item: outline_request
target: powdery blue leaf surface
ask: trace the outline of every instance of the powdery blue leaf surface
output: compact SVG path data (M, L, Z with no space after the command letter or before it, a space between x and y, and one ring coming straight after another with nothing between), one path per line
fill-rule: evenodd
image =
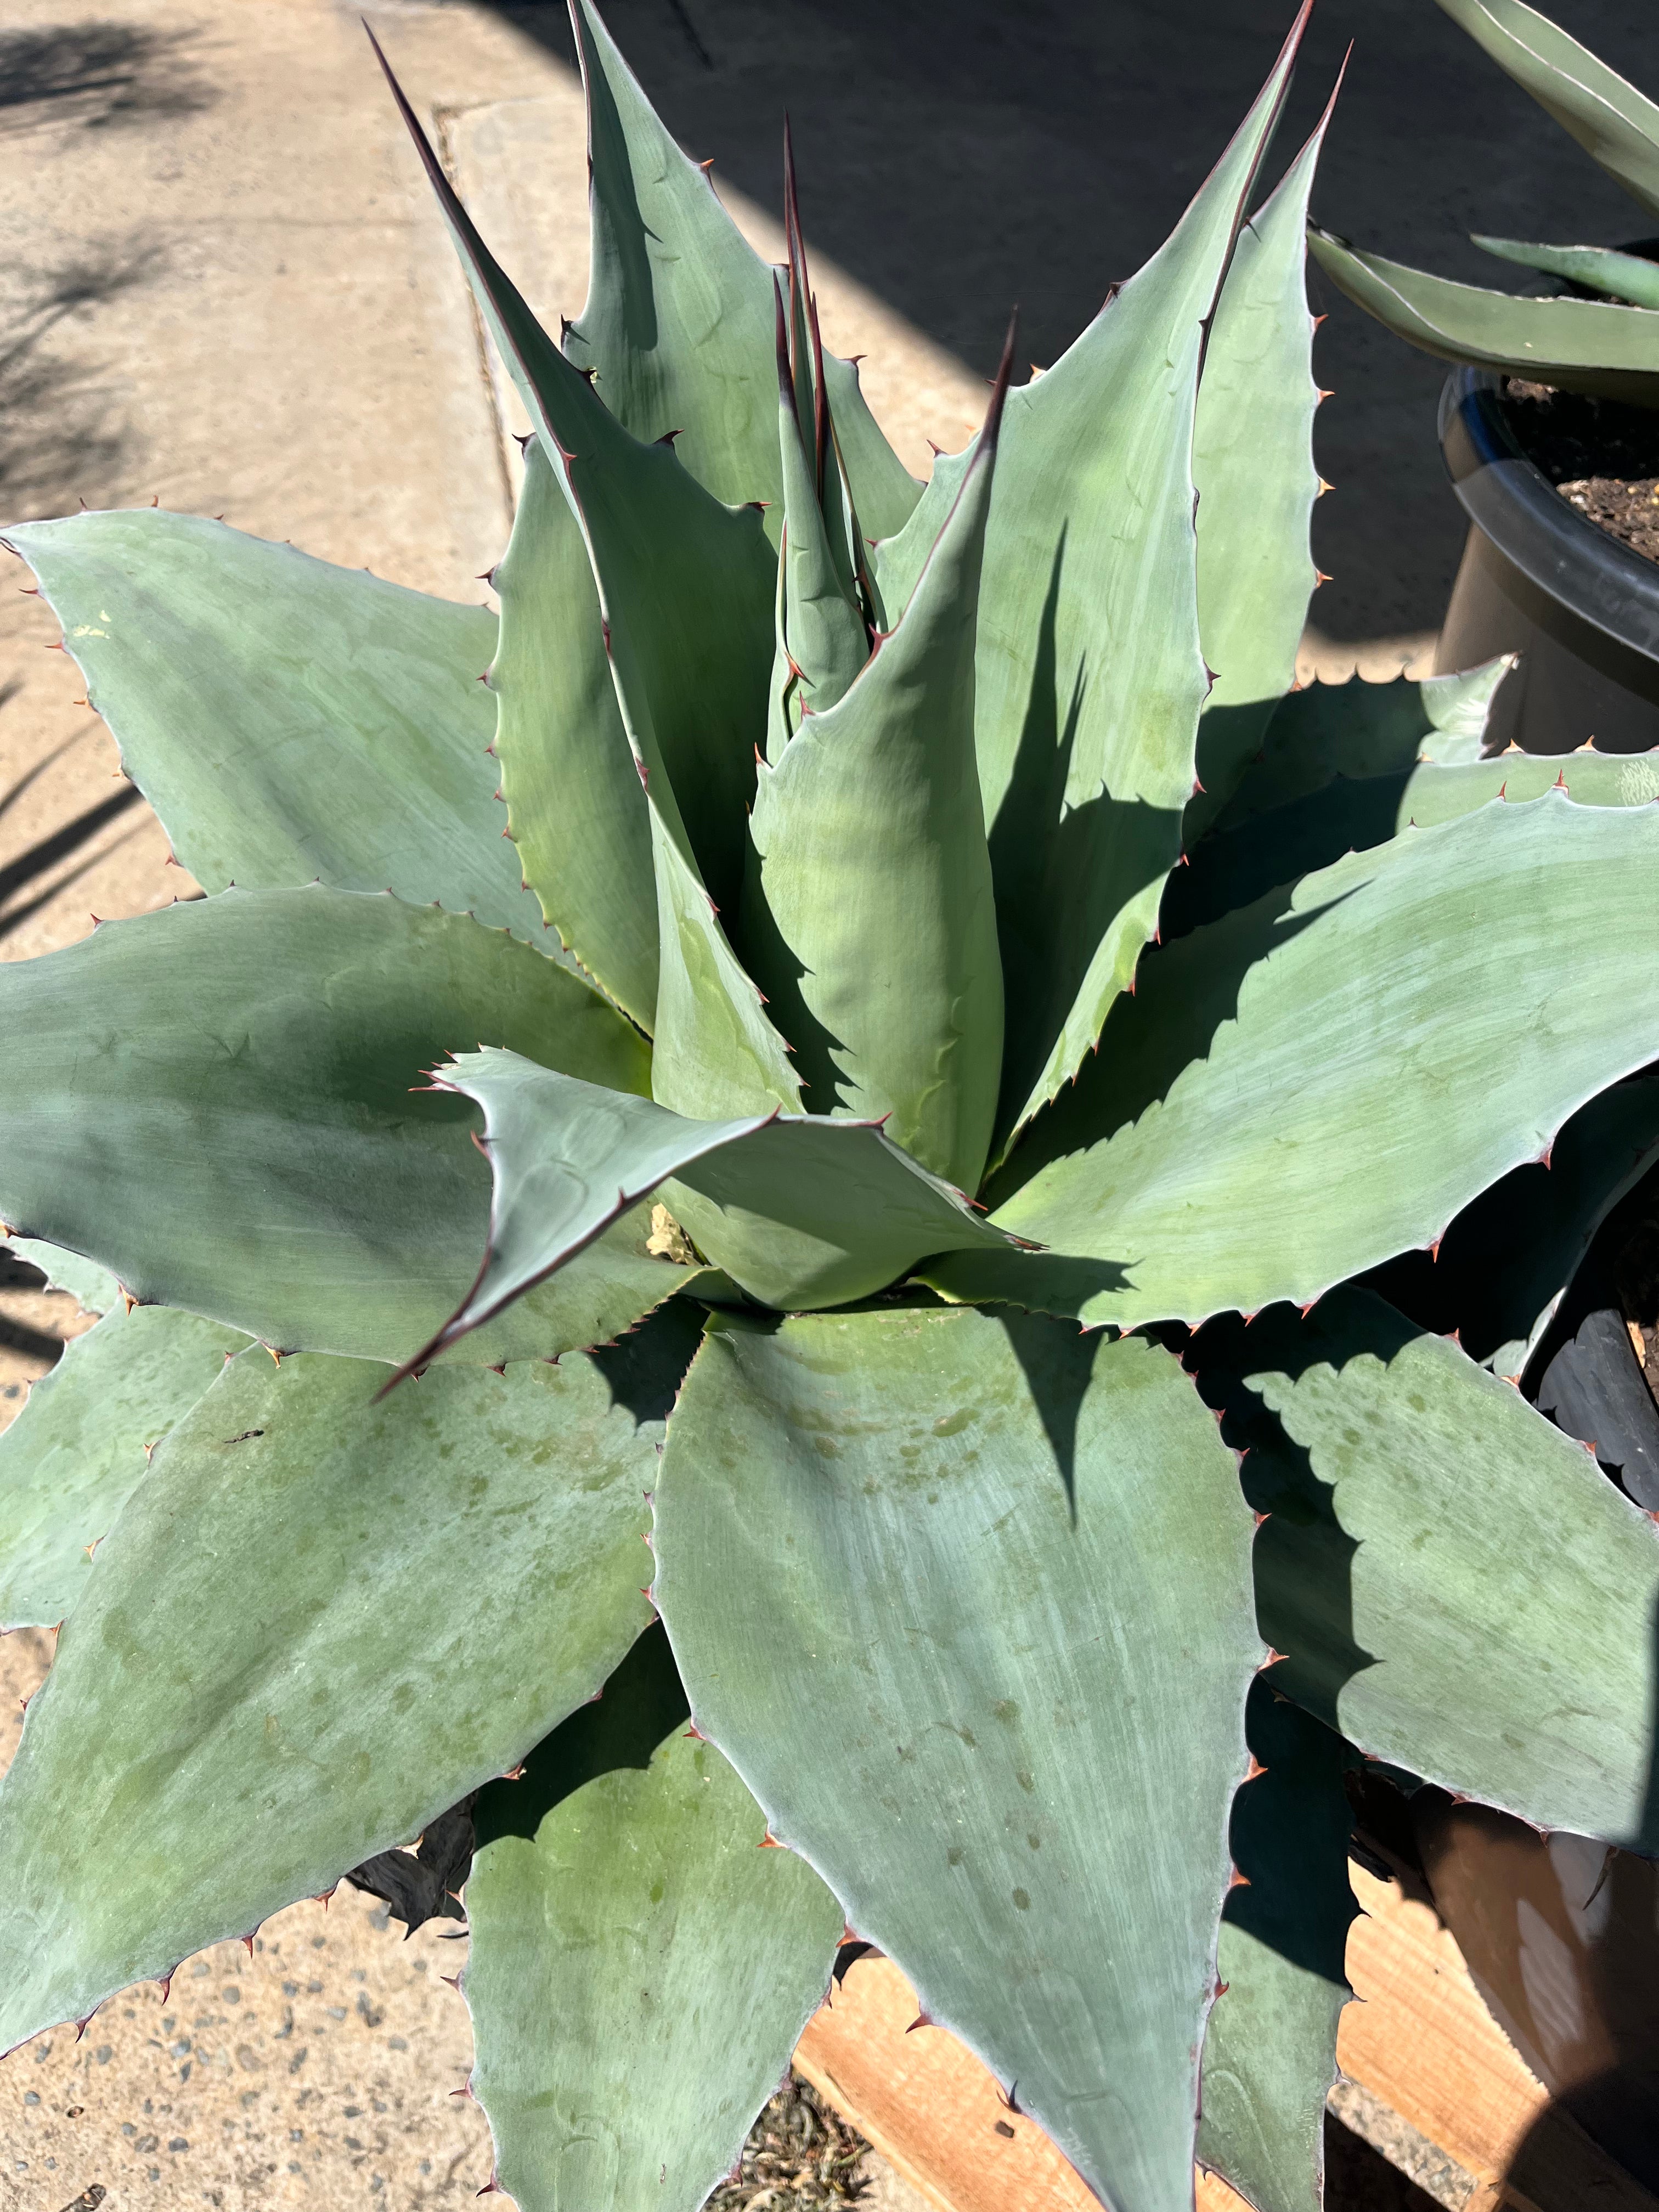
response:
M578 1081L505 1051L466 1054L437 1072L441 1081L482 1105L495 1183L488 1252L470 1295L443 1329L409 1364L414 1367L573 1259L605 1226L669 1180L674 1212L720 1267L761 1301L777 1307L838 1304L887 1286L926 1251L1006 1242L954 1191L922 1170L874 1125L769 1115L720 1123L686 1120L652 1103Z
M380 1367L313 1355L274 1363L257 1347L239 1358L156 1449L149 1473L98 1554L0 1795L0 2048L67 2018L83 2018L106 1996L331 1885L346 1869L417 1834L428 1820L507 1767L604 1682L649 1618L638 1570L660 1429L618 1406L595 1362L439 1370L380 1402Z
M1201 786L1187 807L1182 840L1188 845L1218 810L1256 751L1277 703L1295 682L1297 654L1317 575L1310 544L1310 519L1322 485L1312 458L1312 428L1321 395L1312 374L1313 319L1308 309L1304 274L1307 204L1331 111L1330 107L1270 198L1240 230L1205 349L1194 422L1193 477L1197 496L1197 593L1203 658L1215 674L1199 727L1195 773Z
M810 458L799 416L788 353L781 285L777 302L778 422L782 514L777 604L778 634L769 702L768 756L775 763L805 713L819 714L836 704L868 660L872 644L858 597L844 530L830 531L827 509L832 501L838 521L844 514L838 469L830 448L818 467L815 433Z
M775 762L761 766L750 831L755 853L745 890L743 935L757 978L796 1047L805 1103L815 1109L884 1120L894 1139L931 1172L970 1191L980 1182L996 1112L1004 1033L1003 975L974 738L975 622L981 561L1010 357L1006 352L988 420L942 530L902 617L836 702L808 715Z
M1345 1967L1346 1930L1358 1912L1346 1865L1352 1816L1343 1783L1346 1749L1339 1736L1272 1690L1268 1674L1253 1684L1246 1719L1252 1754L1261 1769L1234 1799L1231 1850L1243 1882L1229 1891L1220 1936L1219 1970L1224 1989L1210 2016L1204 2048L1198 2156L1263 2212L1322 2212L1326 2099L1337 2075L1335 2046L1340 2014L1350 1994Z
M1190 2212L1199 2045L1214 1986L1217 1928L1227 1878L1227 1808L1244 1770L1243 1700L1262 1651L1252 1625L1246 1514L1232 1458L1174 1360L1152 1345L933 1308L804 1317L771 1328L717 1315L675 1409L655 1500L656 1595L699 1729L731 1758L782 1839L819 1869L859 1931L895 1958L931 2015L967 2039L1103 2196L1124 2212ZM764 1591L763 1604L733 1604L741 1589Z
M1255 105L1164 247L1111 298L1088 329L1042 377L1009 393L986 548L976 659L976 745L1001 932L1009 1022L999 1145L1073 1078L1155 928L1162 882L1179 854L1183 811L1192 797L1199 717L1209 685L1200 647L1192 456L1204 324L1214 307L1243 212L1288 84L1305 9ZM900 536L877 550L878 581L887 606L903 605L967 464L963 455L938 464L927 491Z
M1629 958L1659 860L1659 809L1579 806L1556 791L1529 805L1492 805L1356 854L1165 947L1146 964L1138 997L1121 1003L1096 1061L991 1188L996 1224L1053 1248L1043 1255L953 1255L927 1274L949 1297L1000 1297L1121 1325L1315 1299L1335 1282L1439 1237L1455 1213L1499 1176L1542 1153L1571 1112L1651 1059L1659 1034L1659 990Z
M120 1303L88 1332L67 1342L58 1364L33 1384L23 1408L0 1437L0 1628L58 1623L71 1612L88 1583L94 1549L114 1526L129 1496L145 1477L149 1453L216 1380L226 1358L246 1347L246 1335L169 1309L142 1306L126 1313Z
M718 498L732 503L781 497L774 410L772 274L726 216L708 174L682 151L651 106L590 0L580 0L572 13L588 105L591 173L591 269L588 300L564 340L573 362L594 371L599 392L614 416L642 441L678 431L677 447L688 469ZM870 536L884 537L899 528L922 490L900 464L862 400L855 365L826 356L826 392L862 524Z
M554 346L473 227L389 69L386 76L422 161L489 333L520 395L586 544L623 722L641 762L717 902L734 896L742 877L743 812L754 787L754 744L763 730L772 657L775 561L756 511L712 496L676 456L670 441L641 441L605 405L585 374Z
M655 1095L677 1111L715 1116L754 1110L757 1094L769 1103L799 1104L784 1047L731 948L717 915L739 896L757 740L763 735L773 652L776 564L757 512L721 504L676 457L671 442L642 443L606 410L583 374L554 346L477 234L389 69L387 76L429 177L486 326L524 402L586 543L622 718L648 793L658 905L659 981L653 1024Z
M284 1349L315 1348L396 1362L430 1336L465 1294L487 1238L489 1170L472 1146L473 1108L453 1095L425 1096L423 1072L456 1047L494 1042L623 1091L646 1087L648 1048L621 1016L572 974L477 923L380 897L314 889L220 896L111 924L66 951L0 968L0 1018L12 1043L0 1079L8 1140L0 1164L0 1208L15 1225L99 1258L141 1299L184 1307ZM490 1334L471 1340L468 1355L489 1360L545 1354L608 1340L675 1291L687 1272L649 1257L644 1221L629 1220Z
M840 1905L804 1860L765 1848L766 1816L714 1747L691 1740L680 1723L662 1738L644 1771L620 1763L562 1797L530 1836L502 1835L477 1855L466 1894L472 1942L462 1986L475 2021L474 2088L489 2116L496 2147L495 2177L523 2212L553 2212L578 2203L588 2212L635 2212L646 2203L668 2212L694 2212L734 2165L752 2121L786 2072L797 2039L826 1994L843 1923ZM599 1713L603 1725L617 1692L609 1686Z
M1239 1376L1278 1418L1238 1431L1251 1502L1268 1515L1255 1543L1259 1621L1285 1660L1273 1670L1273 1683L1370 1753L1550 1829L1563 1828L1653 1851L1659 1842L1649 1776L1656 1720L1656 1624L1659 1620L1659 1529L1601 1474L1591 1455L1449 1341L1420 1330L1369 1291L1345 1289L1323 1300L1304 1321L1282 1310L1252 1324L1221 1323L1199 1340L1195 1355L1208 1395L1234 1404L1219 1369Z
M741 963L672 819L651 797L652 850L661 953L652 1063L652 1091L660 1104L692 1118L712 1119L777 1109L801 1110L801 1085L787 1042L769 1017L760 990Z
M480 678L495 650L496 621L488 610L433 598L200 518L144 508L88 514L9 529L4 540L33 567L129 772L161 816L178 859L209 891L324 883L473 915L552 954L560 950L522 883L489 756L495 713Z
M1604 1220L1620 1199L1659 1161L1659 1078L1643 1074L1597 1096L1570 1119L1552 1146L1548 1162L1528 1162L1484 1192L1453 1219L1435 1252L1407 1255L1375 1274L1370 1286L1439 1335L1456 1332L1462 1350L1504 1378L1517 1379Z
M495 743L510 829L521 866L549 924L588 974L648 1033L654 1021L657 991L656 922L647 803L616 699L593 580L583 535L537 438L526 447L519 504L507 553L491 574L501 608L500 641L489 673L497 714Z
M1316 681L1280 700L1265 734L1260 759L1253 762L1218 817L1218 828L1227 829L1341 779L1408 773L1425 758L1460 764L1481 757L1493 695L1515 663L1513 655L1502 655L1461 674L1371 683L1355 676L1340 685Z
M1413 830L1431 828L1498 801L1523 804L1558 788L1581 806L1644 806L1659 794L1659 753L1602 756L1583 750L1568 757L1529 757L1513 752L1449 766L1425 760L1399 772L1342 775L1269 811L1228 817L1198 846L1166 890L1161 921L1165 940L1254 902L1267 893L1356 852L1372 850Z
M37 1268L47 1278L47 1287L70 1294L84 1311L100 1315L108 1312L120 1297L119 1284L112 1273L81 1255L38 1240L13 1236L7 1240L9 1249L18 1259Z

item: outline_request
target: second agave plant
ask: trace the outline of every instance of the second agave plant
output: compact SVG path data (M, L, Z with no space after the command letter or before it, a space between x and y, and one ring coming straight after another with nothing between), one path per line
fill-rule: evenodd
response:
M1312 250L1322 268L1344 291L1397 334L1430 354L1499 371L1562 391L1659 408L1659 264L1644 245L1629 250L1574 242L1545 243L1477 234L1473 242L1500 260L1556 280L1560 296L1522 296L1449 281L1354 247L1324 230L1311 232ZM1438 4L1627 191L1650 222L1659 217L1659 106L1524 0L1438 0Z
M1601 1216L1659 1146L1659 994L1624 947L1650 924L1659 818L1609 763L1480 759L1496 667L1416 684L1297 691L1316 477L1303 233L1322 127L1264 198L1262 172L1303 27L1169 241L1040 380L997 378L982 434L916 483L821 339L792 179L785 268L761 264L651 110L588 0L575 0L592 164L591 293L556 345L486 250L405 108L479 307L536 428L494 612L419 596L185 515L115 512L13 527L134 775L208 895L0 972L0 1210L104 1313L0 1443L0 1613L65 1626L0 1798L0 2042L13 2045L352 1872L416 1918L465 1887L477 2071L503 2187L529 2212L692 2212L727 2169L852 1934L885 1950L1118 2212L1182 2212L1202 2160L1267 2212L1314 2206L1349 1922L1344 1771L1373 1758L1552 1825L1647 1847L1654 1526L1508 1382ZM1462 1340L1431 1334L1357 1276L1429 1247ZM1495 1270L1494 1218L1526 1263Z

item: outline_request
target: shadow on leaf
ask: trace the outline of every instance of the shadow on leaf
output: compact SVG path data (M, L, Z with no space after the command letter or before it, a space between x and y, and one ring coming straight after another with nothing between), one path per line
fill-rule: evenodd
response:
M594 1700L573 1713L528 1753L518 1779L493 1781L480 1792L472 1810L477 1850L504 1836L534 1837L544 1815L577 1790L605 1773L624 1768L646 1769L658 1747L675 1727L690 1720L690 1708L660 1621L644 1632Z
M1284 885L1247 908L1170 946L1152 948L1142 961L1135 992L1119 995L1108 1014L1095 1054L1085 1060L1075 1081L1032 1123L1007 1161L991 1179L987 1195L993 1208L1004 1203L1046 1165L1105 1140L1167 1094L1187 1066L1207 1057L1217 1031L1237 1015L1241 992L1252 969L1316 921L1328 907L1291 912L1295 885Z
M1063 720L1058 707L1056 630L1065 546L1064 534L1056 548L1039 627L1031 685L1012 777L988 837L1006 991L1004 1074L998 1119L999 1143L1026 1101L1073 1008L1096 955L1129 902L1162 880L1179 852L1180 815L1134 799L1119 800L1105 791L1068 807L1066 796L1078 726L1088 683L1084 665L1076 667Z

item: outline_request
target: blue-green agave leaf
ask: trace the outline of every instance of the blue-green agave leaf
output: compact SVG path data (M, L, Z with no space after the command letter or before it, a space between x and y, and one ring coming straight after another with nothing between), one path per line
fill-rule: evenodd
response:
M716 900L735 896L742 877L743 816L753 789L755 738L763 730L772 655L775 561L753 507L727 506L708 492L675 455L672 436L644 443L607 410L586 375L555 347L478 235L382 55L382 66L424 166L483 316L586 538L623 720L659 809L671 816Z
M1107 2200L1126 2212L1190 2212L1200 2040L1213 1992L1230 1802L1245 1766L1243 1702L1261 1653L1250 1616L1247 1521L1232 1458L1172 1358L1155 1346L934 1308L810 1316L773 1326L716 1315L677 1405L654 1501L658 1601L699 1729L725 1752L767 1812L773 1832L818 1869L860 1932L890 1954L917 1987L926 2014L964 2037ZM734 1607L733 1589L764 1589L763 1605Z
M1217 828L1226 829L1344 777L1353 778L1409 772L1425 758L1444 765L1468 765L1484 757L1491 711L1498 687L1515 665L1515 655L1502 655L1462 673L1372 684L1355 677L1339 685L1316 682L1284 697L1268 725L1260 753L1217 817Z
M533 1839L544 1818L582 1786L622 1768L644 1772L669 1730L690 1722L689 1706L660 1620L653 1620L605 1684L599 1697L574 1711L526 1754L515 1771L484 1785L471 1808L477 1858L500 1839ZM675 1338L666 1323L690 1310L673 1307L654 1320L648 1330L601 1355L614 1395L641 1419L664 1420L701 1339L705 1316L697 1313L690 1330ZM643 1371L634 1372L642 1340L649 1340ZM653 1342L659 1337L671 1337L673 1348Z
M733 950L684 842L651 795L652 846L661 953L652 1066L653 1096L670 1110L697 1120L801 1109L800 1080L790 1058L791 1048L768 1017L763 996Z
M643 441L675 436L681 461L716 498L732 505L778 498L779 481L770 357L772 312L768 272L720 204L709 173L685 155L655 112L590 0L572 0L570 13L586 100L590 185L590 271L587 302L564 335L565 351L576 367L593 372L596 389L617 420Z
M1302 1318L1286 1310L1206 1330L1194 1351L1208 1395L1231 1402L1218 1366L1239 1375L1277 1418L1249 1426L1243 1479L1264 1522L1255 1547L1259 1624L1284 1656L1273 1683L1374 1756L1534 1822L1654 1851L1659 1835L1650 1779L1656 1719L1656 1608L1659 1604L1659 1529L1601 1474L1591 1455L1447 1340L1421 1331L1370 1291L1344 1287Z
M1337 861L1348 853L1376 848L1408 830L1443 823L1498 801L1524 804L1559 787L1581 806L1644 806L1659 795L1659 753L1624 756L1579 752L1569 757L1508 754L1450 768L1425 762L1407 772L1342 777L1270 811L1228 820L1194 850L1188 867L1170 878L1162 916L1164 939L1252 902L1270 890Z
M0 1212L18 1228L94 1256L142 1300L183 1307L285 1349L320 1349L397 1362L432 1334L464 1296L486 1241L489 1176L471 1141L476 1110L454 1095L410 1097L435 1060L483 1037L592 1081L639 1092L647 1086L647 1048L620 1015L571 973L475 922L377 896L313 889L230 893L102 927L82 943L33 961L0 966L0 1024L20 1045L0 1070L7 1141L0 1165ZM646 1222L630 1217L562 1277L468 1347L480 1359L549 1354L613 1337L678 1288L687 1273L645 1252Z
M573 1260L602 1230L671 1178L674 1211L720 1268L763 1303L781 1308L839 1304L886 1287L926 1252L1006 1242L955 1192L924 1171L874 1124L764 1115L722 1122L689 1121L654 1103L566 1076L507 1050L464 1054L436 1072L437 1080L482 1106L495 1188L487 1255L468 1297L408 1367L417 1367Z
M140 507L11 527L4 541L33 568L130 774L161 816L177 858L208 890L295 886L319 879L344 890L392 891L411 904L438 903L556 953L536 902L524 890L489 757L494 710L480 680L495 646L496 623L489 611L429 597L199 518Z
M837 702L870 659L871 641L851 576L843 573L844 532L832 541L824 510L825 486L817 481L815 459L809 459L803 441L787 350L781 295L777 302L778 416L783 514L778 599L779 631L772 684L769 757L775 761L805 713L820 714ZM840 507L839 474L828 486Z
M1335 1282L1439 1237L1455 1213L1500 1175L1543 1153L1570 1113L1653 1058L1659 1002L1626 957L1659 857L1659 809L1579 806L1557 790L1528 805L1495 805L1352 855L1164 948L1146 963L1138 997L1121 1002L1096 1061L992 1186L994 1222L1053 1249L1051 1253L951 1255L925 1272L950 1297L1000 1297L1120 1326L1315 1299Z
M1556 789L1585 808L1643 808L1659 798L1659 749L1636 754L1599 753L1583 747L1571 755L1525 755L1511 750L1493 758L1450 767L1425 760L1405 783L1401 810L1406 820L1424 828L1450 820L1501 797L1511 804L1525 804Z
M1195 792L1186 810L1183 842L1188 844L1220 808L1259 747L1276 704L1294 684L1297 652L1317 574L1310 544L1310 517L1322 485L1312 459L1312 426L1321 394L1312 374L1313 322L1305 289L1307 204L1335 95L1319 125L1269 199L1241 228L1210 329L1199 387L1194 441L1199 624L1204 658L1214 676L1199 726Z
M247 1346L246 1335L169 1309L143 1306L126 1312L118 1303L94 1328L68 1343L56 1367L33 1383L22 1410L0 1437L0 1628L58 1624L70 1614L86 1586L94 1552L147 1473L148 1454L216 1379L226 1358Z
M857 363L826 351L823 357L824 384L842 470L860 526L868 539L876 542L898 534L923 495L924 486L908 472L888 441L863 397Z
M720 1123L690 1122L645 1099L564 1075L511 1051L493 1048L461 1055L433 1071L435 1084L477 1102L484 1114L483 1148L491 1164L493 1187L488 1248L468 1296L434 1336L406 1361L402 1374L418 1369L567 1263L671 1176L704 1153L732 1144L768 1123L768 1115Z
M995 882L1009 1018L998 1146L1073 1077L1155 928L1162 881L1179 855L1182 813L1193 793L1197 726L1209 684L1200 637L1192 462L1194 417L1204 336L1288 81L1307 14L1305 6L1258 101L1166 245L1111 300L1059 362L1009 395L981 586L975 718L979 772ZM877 580L887 607L904 605L967 462L942 463L904 532L877 554Z
M654 1022L657 993L656 916L647 802L616 697L590 562L580 526L536 435L526 445L519 504L507 551L492 573L501 605L500 641L489 673L497 713L495 742L510 832L526 876L558 939L603 988L648 1034Z
M892 1138L928 1170L969 1191L977 1187L991 1139L1003 1050L1003 992L996 915L974 744L975 648L979 576L1013 342L1011 330L985 430L903 615L836 704L810 714L775 763L761 767L750 831L755 854L745 897L744 938L756 974L795 1043L808 1105L884 1121Z
M1198 2157L1263 2212L1322 2212L1325 2102L1335 2078L1338 2020L1350 1993L1345 1970L1346 1934L1358 1910L1346 1870L1351 1815L1343 1781L1346 1751L1340 1738L1272 1689L1270 1674L1252 1683L1246 1729L1256 1771L1233 1801L1231 1850L1239 1880L1228 1893L1219 1941L1220 1993L1209 2021L1204 2045Z
M775 632L775 562L755 511L721 505L675 457L670 439L644 445L606 410L583 374L554 347L478 236L382 56L388 81L425 167L488 328L523 399L586 541L621 714L651 804L659 957L654 1080L659 1098L678 1111L721 1115L751 1110L757 1095L773 1103L799 1104L785 1049L729 945L717 915L739 894L757 738L764 731Z
M428 1820L517 1760L567 1713L596 1692L647 1621L638 1565L661 1431L619 1406L595 1361L438 1370L381 1403L378 1366L313 1355L274 1364L257 1347L233 1361L193 1411L172 1430L97 1559L0 1794L0 2045L7 2048L216 1941L251 1932L268 1915L419 1832Z
M592 241L589 298L564 341L572 361L594 371L597 390L615 416L642 441L678 433L678 450L687 468L718 498L733 503L781 498L774 410L772 276L721 206L706 169L686 157L655 113L590 0L573 0L571 12L588 105ZM898 461L862 400L855 365L826 356L826 393L856 504L867 532L879 538L898 530L922 490Z
M1423 737L1419 758L1446 766L1467 764L1483 759L1492 749L1490 732L1492 710L1498 688L1516 665L1518 655L1505 653L1467 671L1444 673L1421 679L1417 686L1430 726Z
M1659 1161L1659 1077L1644 1074L1594 1097L1566 1122L1545 1160L1528 1163L1502 1178L1456 1215L1433 1252L1406 1254L1372 1276L1371 1285L1415 1320L1443 1335L1455 1331L1462 1351L1506 1379L1518 1379L1601 1224L1617 1202Z
M1356 248L1334 234L1310 227L1310 250L1338 288L1397 335L1437 358L1473 364L1593 397L1644 405L1659 404L1659 323L1644 308L1568 297L1526 298L1456 283Z
M1650 214L1659 215L1659 108L1545 15L1518 0L1438 0L1438 4Z
M867 573L857 516L843 481L831 411L817 301L811 287L799 203L792 135L786 115L783 147L787 267L774 277L780 315L777 333L781 386L792 391L797 401L797 427L804 447L811 452L829 553L847 592L853 592ZM789 302L787 315L782 309L786 275ZM787 453L781 445L781 457L787 476Z
M633 1748L635 1711L613 1707L614 1683L596 1711L599 1726L611 1725L616 1763L561 1799L532 1833L503 1835L477 1855L466 1895L472 1942L461 1986L473 2015L477 2055L471 2084L489 2118L496 2148L495 2178L523 2212L555 2212L577 2203L587 2212L635 2212L646 2203L668 2212L695 2212L734 2165L752 2121L786 2072L796 2040L826 1994L843 1923L840 1905L807 1864L789 1851L766 1849L766 1818L721 1753L672 1724L641 1771Z
M47 1287L70 1295L84 1311L100 1315L108 1312L120 1298L120 1287L114 1275L81 1255L40 1241L20 1237L8 1237L8 1247L15 1257L39 1269L47 1278Z
M1472 234L1472 242L1494 257L1545 273L1562 276L1605 295L1646 309L1659 308L1659 265L1644 256L1587 246L1559 246L1510 240L1482 234Z

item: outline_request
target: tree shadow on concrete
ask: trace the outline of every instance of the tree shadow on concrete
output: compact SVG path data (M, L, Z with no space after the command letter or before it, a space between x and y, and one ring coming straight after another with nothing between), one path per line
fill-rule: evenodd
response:
M0 1346L52 1366L62 1356L64 1343L60 1337L33 1326L9 1312L0 1312ZM36 1267L0 1245L0 1293L36 1293L50 1288L46 1276Z
M77 251L51 264L13 266L0 286L0 514L9 520L58 511L110 480L121 458L123 441L113 395L96 363L60 343L76 322L158 272L162 252L153 237L137 233L84 242ZM57 131L101 130L167 123L202 111L216 97L195 59L198 32L92 18L80 21L0 30L0 141Z
M53 126L114 127L193 114L211 104L214 95L191 53L199 36L195 31L90 18L82 21L0 31L0 135L11 135Z
M822 251L965 363L994 359L1010 304L1018 299L1031 357L1049 364L1169 231L1250 103L1291 21L1292 0L1033 0L1016 9L979 0L607 0L606 20L669 126L691 153L754 200L776 205L782 111L791 110L807 233ZM1628 237L1634 206L1449 20L1421 0L1320 0L1276 151L1275 173L1311 129L1351 38L1358 41L1315 194L1318 219L1379 249L1466 280L1491 282L1495 266L1467 242L1471 229L1526 237ZM1321 628L1347 638L1437 626L1464 532L1435 447L1434 413L1443 366L1411 350L1317 281L1319 381L1338 395L1318 419L1318 465L1339 491L1316 512L1316 557L1334 579L1314 603ZM1646 0L1557 0L1568 29L1638 80L1656 76ZM564 0L502 4L496 10L563 62L572 58Z
M0 514L12 521L61 512L112 481L125 446L117 397L99 363L62 343L78 320L158 275L164 258L160 243L141 232L91 244L56 265L15 274L0 294Z
M75 857L106 826L142 802L143 794L136 785L125 782L118 791L80 812L69 822L40 839L18 857L0 867L0 941L12 933L51 901L107 856L113 847L102 848L50 882L18 906L6 903L20 892Z

